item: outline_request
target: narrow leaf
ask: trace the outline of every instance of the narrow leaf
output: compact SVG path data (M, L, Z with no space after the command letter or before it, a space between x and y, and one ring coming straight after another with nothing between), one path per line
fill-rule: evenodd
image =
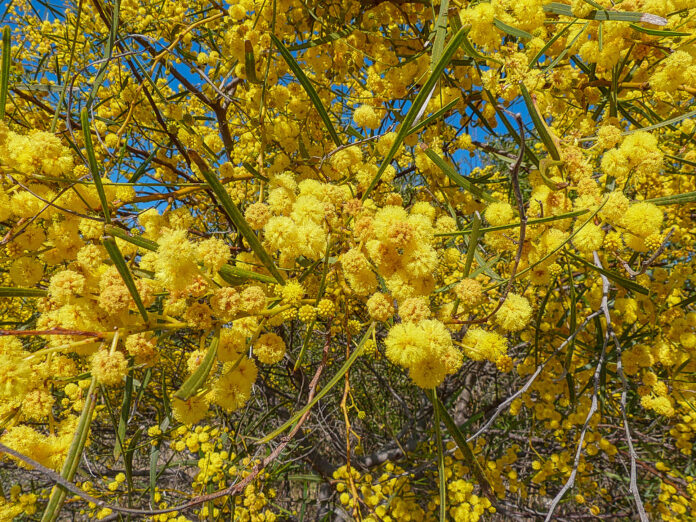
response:
M519 83L520 89L529 113L536 130L551 156L555 160L560 160L560 156L554 140L549 132L546 123L537 110L534 102L524 83Z
M106 223L108 224L111 222L108 205L105 192L103 187L98 165L94 151L91 136L89 117L87 109L83 108L81 112L81 122L84 141L87 156L95 187L98 193Z
M159 445L153 445L150 452L149 481L149 486L150 502L153 506L155 503L155 497L156 491L155 489L157 481L158 474L157 473L157 463L159 459L160 452Z
M395 139L390 149L383 160L375 176L365 191L362 197L363 202L369 195L379 182L383 174L387 167L391 162L409 131L415 123L417 115L426 104L437 82L462 42L469 28L463 27L452 37L443 51L442 56L436 65L434 66L430 76L426 81L410 107L400 126Z
M110 64L113 54L113 50L118 33L120 16L120 0L115 0L113 4L113 9L112 18L110 22L110 30L103 56L102 64L93 83L86 105L87 107L91 107L96 97L97 93L103 82L109 69Z
M124 391L119 418L117 430L116 429L117 439L116 444L114 444L113 453L114 459L117 461L124 448L124 444L126 433L126 429L130 413L133 390L133 380L132 371L130 371L126 377L126 381Z
M533 37L530 33L515 27L509 25L494 17L494 22L495 27L507 34L514 37L519 38L528 39L532 39Z
M503 63L496 59L489 56L486 56L478 52L465 34L460 44L463 51L475 61L490 62L495 63L499 65L503 65ZM470 27L465 31L468 33Z
M554 216L550 216L528 220L527 223L528 226L533 225L571 218L586 214L590 210L584 209ZM512 224L481 228L480 231L483 235L484 233L509 229L519 228L520 222L510 223ZM453 232L436 234L436 236L448 236L465 235L471 233L469 229Z
M146 310L139 295L137 288L123 256L115 241L112 237L107 236L102 239L102 243L117 269L130 293L144 321L148 322L148 318Z
M647 200L646 201L654 204L660 206L676 204L692 203L696 201L696 190L695 192L691 192L660 197Z
M630 24L629 27L634 30L643 33L653 36L664 37L682 37L691 36L692 33L681 32L665 30L661 29L653 29L645 28L641 26L634 24Z
M210 170L200 156L194 150L189 150L189 153L199 167L203 176L212 190L218 201L239 232L246 240L253 251L262 263L268 270L279 284L284 284L284 278L278 270L271 257L262 245L254 232L244 218L242 213L232 200L224 187L217 178Z
M410 135L419 132L426 127L441 117L445 115L457 105L461 101L458 97L448 103L440 109L431 115L424 119L408 131L408 135Z
M11 49L11 34L9 26L5 26L3 30L2 41L2 61L0 71L0 119L4 119L5 115L5 109L9 88L10 63L11 59L10 53Z
M254 53L252 44L249 40L245 40L244 44L245 50L245 71L247 79L252 83L258 84L261 83L257 78L256 73L256 67Z
M226 264L218 272L223 279L230 284L241 284L249 280L254 280L266 283L277 283L276 279L268 275L232 266L233 265Z
M269 178L265 177L248 162L243 162L242 165L244 168L246 170L256 178L266 182L270 181L269 180Z
M93 376L90 385L86 393L83 407L78 422L76 430L69 448L67 456L61 471L61 476L68 481L72 482L80 462L84 448L89 432L92 418L96 404L96 396L95 391L96 385L96 381ZM40 522L52 522L58 519L61 508L66 497L67 491L61 486L54 486Z
M345 362L338 371L332 378L315 396L311 401L290 419L278 428L258 441L259 444L264 444L272 440L291 426L296 422L332 389L342 378L361 354L368 339L370 339L375 325L376 324L372 323L349 358Z
M484 495L489 496L492 490L489 481L464 436L441 402L438 398L429 396L433 403L434 408L437 409L440 418L461 451L465 461L470 469L473 473Z
M138 167L128 181L128 183L135 183L141 178L160 149L160 147L156 146L146 159Z
M439 499L440 503L439 510L439 520L442 522L446 521L447 509L447 494L446 475L444 455L442 435L440 425L440 416L438 407L434 407L434 424L436 439L436 443L438 458L438 469ZM436 389L425 391L434 405L437 400Z
M443 159L434 151L423 144L420 144L429 159L434 162L451 181L457 185L470 192L478 199L482 199L489 202L494 202L497 200L457 172Z
M563 29L554 35L536 54L530 61L529 64L530 66L535 65L538 61L555 42L555 41L564 36L567 31L578 21L574 20L566 25Z
M158 248L158 244L148 239L138 236L132 236L126 231L114 225L105 225L104 230L105 234L117 237L137 246L155 252Z
M696 302L696 294L694 294L689 297L683 300L676 305L674 306L684 307L688 306L688 305L693 303Z
M479 212L474 213L472 228L467 247L467 255L463 272L464 277L468 277L477 248L479 239L481 237L480 230L480 226L482 221Z
M319 97L313 86L293 56L278 38L274 34L270 34L271 38L292 71L307 93L323 121L336 146L341 146L342 142L339 137L334 128L330 118Z
M66 73L63 79L63 84L60 88L60 94L58 102L53 112L53 115L50 127L50 132L55 133L58 121L65 99L72 75L75 54L77 46L78 37L80 33L80 24L83 8L82 2L79 2L73 38L70 47L70 53L68 61L68 65ZM101 67L106 67L108 63L106 63ZM67 39L67 28L66 30L66 41ZM75 86L71 88L75 91Z
M676 123L678 123L688 118L696 116L696 110L690 111L679 116L666 120L660 122L653 125L648 126L629 131L624 133L624 135L632 134L638 131L649 131L657 129L666 126L670 126Z
M194 395L202 387L210 372L216 359L220 336L220 330L218 328L202 361L193 373L187 378L179 389L174 393L174 397L185 401Z
M544 69L544 73L546 73L553 69L561 60L563 60L568 53L573 47L577 41L585 32L590 23L591 22L586 22L581 29L574 37L561 53Z
M628 290L631 290L645 295L649 295L649 290L641 285L635 282L621 276L614 272L598 267L579 256L571 252L567 252L572 258L586 266L597 271L620 286Z
M433 42L431 61L431 70L433 70L435 66L440 59L444 48L444 43L447 31L448 13L448 8L449 0L443 0L440 5L439 13L435 25L435 36Z
M44 297L48 295L47 290L36 288L27 288L5 287L0 287L0 297Z
M616 21L643 22L661 26L666 25L668 21L664 18L656 15L634 12L626 12L606 10L597 10L590 12L587 16L581 17L574 15L570 5L557 2L552 2L543 6L544 11L558 15L601 21Z

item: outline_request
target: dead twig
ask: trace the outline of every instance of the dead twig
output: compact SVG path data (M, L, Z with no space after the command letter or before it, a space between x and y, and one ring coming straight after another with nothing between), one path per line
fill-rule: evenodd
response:
M617 371L622 383L622 389L620 403L620 407L626 439L629 448L630 466L630 490L634 498L639 515L642 522L647 522L648 520L638 488L637 483L637 476L636 469L637 455L634 447L626 412L626 405L628 385L622 364L622 353L621 344L612 327L611 322L611 317L608 305L608 296L610 284L608 278L600 272L600 276L603 284L603 293L600 308L604 314L606 325L606 331L605 336L611 336L615 344L617 352ZM597 251L593 252L595 265L601 270L603 267ZM663 243L664 247L673 230L672 229ZM654 257L660 254L657 251Z

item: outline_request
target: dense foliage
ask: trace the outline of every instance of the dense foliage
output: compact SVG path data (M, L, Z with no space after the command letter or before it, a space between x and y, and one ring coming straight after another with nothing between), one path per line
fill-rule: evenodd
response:
M18 0L4 2L0 112L0 519L317 520L641 519L688 520L696 509L696 471L692 450L696 427L696 296L693 282L696 197L696 2L692 0L573 0L568 4L538 0L240 0L236 1Z

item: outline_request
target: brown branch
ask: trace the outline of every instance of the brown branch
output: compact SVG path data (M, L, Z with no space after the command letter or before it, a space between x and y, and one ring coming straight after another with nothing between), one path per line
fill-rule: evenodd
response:
M43 330L0 330L0 336L25 336L48 335L67 335L82 336L100 338L106 338L109 334L105 332L96 332L75 330L71 330L60 328L53 328L55 329Z
M631 277L635 277L644 273L656 260L665 250L667 247L668 242L674 232L674 228L672 228L665 237L660 246L650 257L641 263L641 267L638 271L634 271L627 262L618 256L617 257L627 272Z
M520 149L517 158L510 171L510 178L517 205L518 212L520 216L520 224L518 245L510 276L495 308L491 313L482 318L462 321L455 318L454 321L459 324L476 324L485 323L495 315L504 303L513 285L521 259L526 235L527 217L524 207L524 203L519 182L519 172L526 150L524 135L524 124L520 113L512 114L518 124L520 135Z

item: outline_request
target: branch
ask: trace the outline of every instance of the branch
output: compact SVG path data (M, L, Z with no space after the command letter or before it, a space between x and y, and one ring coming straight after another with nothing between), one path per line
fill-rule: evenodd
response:
M309 415L309 409L298 421L296 425L275 449L257 465L253 469L247 476L240 481L224 489L208 494L199 496L186 503L157 510L148 510L129 508L107 503L90 495L54 471L44 466L30 457L22 454L5 445L0 443L0 453L6 453L30 465L43 475L54 483L59 485L88 502L94 503L97 507L110 509L115 512L136 515L153 515L185 510L218 498L237 495L250 483L272 462L276 459L298 432ZM327 338L322 361L318 367L310 384L308 403L313 399L319 379L326 365L329 345ZM0 336L5 332L0 331Z
M617 353L617 372L622 382L622 390L620 402L620 406L626 439L629 449L630 463L631 467L630 476L630 490L634 498L639 515L642 522L647 522L648 520L637 485L637 478L636 467L637 455L634 448L626 412L626 404L628 384L626 378L622 365L622 356L621 344L611 325L611 318L608 306L609 281L607 277L600 273L603 286L603 294L600 307L604 315L606 324L606 335L611 335L616 347ZM596 251L593 252L595 265L602 270L602 264ZM672 229L663 243L663 247L674 230ZM657 251L654 256L656 258L659 254Z
M599 315L599 312L594 312L588 316L582 324L540 365L537 368L533 375L528 380L522 388L509 397L498 406L493 414L479 430L467 439L467 442L471 442L476 439L488 429L499 415L517 398L526 392L530 388L532 384L550 361L568 344L579 334L592 319Z

